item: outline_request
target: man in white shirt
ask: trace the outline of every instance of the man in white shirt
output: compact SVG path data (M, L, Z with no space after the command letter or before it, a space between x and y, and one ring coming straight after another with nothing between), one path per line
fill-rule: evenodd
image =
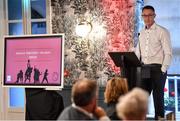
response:
M170 64L172 56L172 50L171 46L170 35L167 29L155 23L155 16L156 16L154 8L151 6L144 6L142 10L142 17L144 21L145 25L145 28L141 30L140 34L139 35L139 42L136 49L136 53L142 63L150 68L150 78L146 78L142 80L140 87L141 87L149 92L149 95L152 91L153 95L155 112L155 119L162 118L164 118L164 88L167 75L167 70Z

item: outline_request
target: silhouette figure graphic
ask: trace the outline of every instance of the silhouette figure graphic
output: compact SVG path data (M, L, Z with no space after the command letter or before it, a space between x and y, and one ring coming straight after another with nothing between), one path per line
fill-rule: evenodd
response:
M34 68L34 83L40 83L39 76L40 78L41 72L40 74L39 68L38 70L35 66Z
M23 82L23 71L21 69L17 75L17 78L16 83L19 83L19 80L22 84Z
M31 67L30 63L30 59L29 61L28 59L27 68Z
M25 81L24 81L25 83L28 79L30 83L31 80L31 76L32 70L33 69L30 64L30 60L28 60L27 67L25 74Z
M48 82L48 77L47 79L48 73L48 69L46 69L44 73L44 74L43 78L42 83L46 80L47 84Z

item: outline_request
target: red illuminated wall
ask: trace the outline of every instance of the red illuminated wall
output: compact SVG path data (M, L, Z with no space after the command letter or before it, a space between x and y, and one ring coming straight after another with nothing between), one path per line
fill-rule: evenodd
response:
M102 3L103 9L105 13L107 25L107 34L106 43L108 51L128 51L133 42L132 43L133 37L134 23L133 18L134 20L134 4L133 0L102 0ZM112 69L116 72L118 72L118 68L115 67L111 59L109 59L108 62ZM108 56L107 57L108 59Z

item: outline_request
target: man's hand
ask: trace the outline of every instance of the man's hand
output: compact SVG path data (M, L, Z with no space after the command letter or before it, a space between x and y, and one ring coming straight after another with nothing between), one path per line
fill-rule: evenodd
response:
M94 115L99 119L104 116L106 116L106 113L103 108L99 107L96 107L95 112L94 110Z

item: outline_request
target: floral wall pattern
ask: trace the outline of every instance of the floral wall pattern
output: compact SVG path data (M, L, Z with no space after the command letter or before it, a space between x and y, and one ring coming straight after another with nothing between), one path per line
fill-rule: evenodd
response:
M119 75L120 70L114 65L108 54L109 51L128 51L134 44L133 38L135 37L133 32L135 28L134 20L135 18L135 0L51 0L52 13L51 11L52 19L52 33L65 33L65 45L64 76L64 81L65 85L72 85L76 80L84 78L88 78L97 80L100 86L105 85L106 81L110 78L115 75ZM78 23L83 20L85 20L92 24L92 29L90 33L85 37L81 37L76 35L75 28Z
M134 21L135 25L134 32L133 31L134 35L134 46L136 46L138 42L138 34L143 27L144 25L141 15L141 12L144 5L144 0L137 0L135 6L135 23Z

